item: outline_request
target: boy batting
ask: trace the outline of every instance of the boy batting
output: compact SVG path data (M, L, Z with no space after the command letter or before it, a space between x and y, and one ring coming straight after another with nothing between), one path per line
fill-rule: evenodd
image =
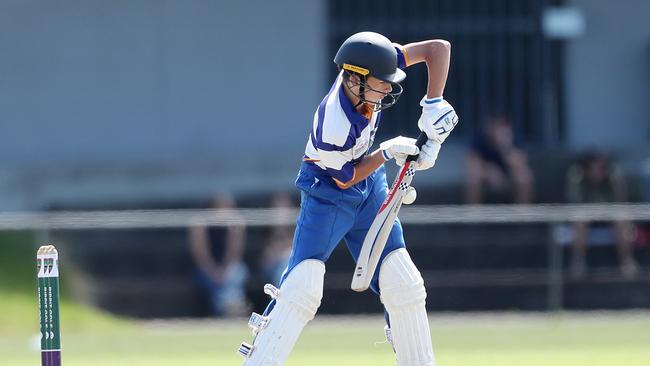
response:
M254 313L248 322L255 335L253 344L242 343L239 350L245 358L245 366L278 366L283 365L305 325L314 317L321 302L326 261L342 238L356 262L364 240L388 192L384 163L391 159L401 166L410 155L420 155L412 165L418 170L426 170L434 166L440 147L458 121L455 111L442 97L448 73L450 58L450 44L443 40L431 40L403 45L391 43L385 36L371 32L361 32L351 36L341 45L334 59L340 73L316 110L296 184L301 192L301 205L293 241L293 249L279 289L267 284L263 290L273 298L262 315ZM369 287L379 295L387 314L386 334L394 349L398 366L431 366L435 364L425 306L426 293L423 280L406 250L400 221L394 219ZM381 143L379 149L370 151L381 117L381 111L395 104L402 92L401 82L407 77L403 69L423 61L428 67L428 81L426 93L421 102L422 113L417 125L429 138L419 149L415 140L400 136Z

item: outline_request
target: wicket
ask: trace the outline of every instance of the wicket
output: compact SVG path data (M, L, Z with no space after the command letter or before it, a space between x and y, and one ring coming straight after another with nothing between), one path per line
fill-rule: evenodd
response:
M59 284L58 253L53 244L39 247L37 254L38 295L40 322L41 362L41 366L61 366L61 347L60 330L59 307Z

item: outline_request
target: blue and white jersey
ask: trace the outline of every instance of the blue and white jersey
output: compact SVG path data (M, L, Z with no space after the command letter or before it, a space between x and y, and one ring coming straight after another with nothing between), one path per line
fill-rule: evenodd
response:
M343 71L340 72L327 95L323 99L314 115L312 129L306 146L304 160L325 171L339 184L344 185L354 179L354 165L362 159L369 151L373 143L376 131L380 121L381 112L368 111L367 116L359 113L345 94L343 84ZM395 44L397 63L398 67L403 69L409 65L408 56L402 46Z
M354 165L366 155L372 145L380 119L381 112L371 112L368 118L357 111L345 93L342 84L342 71L336 79L328 94L323 99L314 115L312 129L305 150L305 160L328 172L331 177L340 184L344 184L354 179Z

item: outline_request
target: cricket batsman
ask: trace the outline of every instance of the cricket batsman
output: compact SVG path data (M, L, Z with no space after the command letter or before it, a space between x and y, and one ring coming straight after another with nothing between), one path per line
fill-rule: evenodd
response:
M430 40L402 45L394 43L379 33L363 32L353 35L343 42L334 59L340 73L315 112L302 163L295 183L301 192L301 205L293 240L293 249L279 289L267 284L264 290L273 299L262 315L254 313L248 322L255 336L252 344L242 343L238 351L245 357L244 366L280 366L284 364L305 325L314 317L321 302L326 261L342 238L356 262L366 234L388 192L384 163L391 159L401 166L408 156L420 154L415 163L416 170L433 168L442 144L459 120L454 109L443 97L450 61L450 43L443 40ZM386 335L395 352L398 366L434 366L435 362L425 306L426 293L422 277L407 252L400 221L395 220L370 286L380 297L386 311ZM428 140L419 150L414 139L401 136L382 142L377 150L370 152L381 117L381 111L395 104L403 90L400 83L407 77L403 69L423 61L428 66L428 81L426 94L421 101L422 113L417 126L427 134Z

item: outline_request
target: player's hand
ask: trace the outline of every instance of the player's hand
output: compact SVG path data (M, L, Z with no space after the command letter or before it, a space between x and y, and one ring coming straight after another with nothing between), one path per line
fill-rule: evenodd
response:
M432 168L434 166L440 150L441 148L441 144L430 139L421 147L418 158L414 166L416 170L424 170Z
M432 168L435 164L435 163L442 145L432 140L428 140L420 149L418 159L414 162L412 166L417 170L424 170ZM402 166L405 162L407 156L400 156L395 158L395 161L398 166Z
M399 166L400 161L403 163L409 155L415 155L419 153L419 149L416 145L416 140L402 136L399 136L392 139L385 141L380 144L380 149L385 160L395 159Z
M453 107L445 100L442 97L427 99L426 96L419 102L422 107L422 114L418 122L418 126L420 130L426 133L429 139L439 144L442 144L457 124L459 119Z

